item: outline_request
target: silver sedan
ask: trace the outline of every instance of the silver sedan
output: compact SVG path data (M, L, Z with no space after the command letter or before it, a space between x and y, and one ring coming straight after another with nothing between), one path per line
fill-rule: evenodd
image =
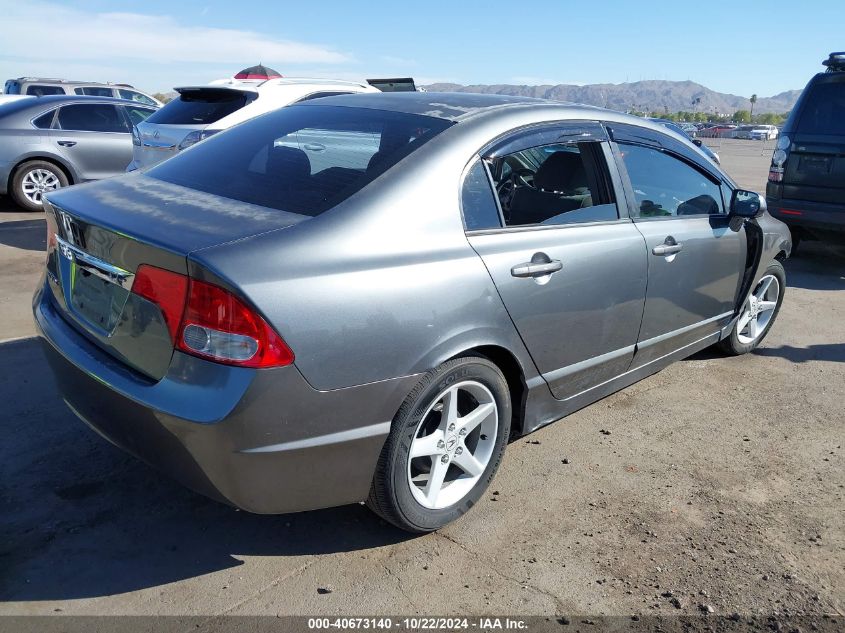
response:
M331 97L278 110L216 135L148 171L48 194L48 255L45 274L34 301L35 320L64 399L81 419L111 441L207 495L257 513L282 513L364 501L385 519L408 531L434 530L470 511L493 479L509 440L539 428L713 344L729 354L747 353L760 343L774 322L786 290L782 262L792 250L788 229L766 213L764 199L739 187L684 137L651 122L604 110L529 99L469 94L396 93Z

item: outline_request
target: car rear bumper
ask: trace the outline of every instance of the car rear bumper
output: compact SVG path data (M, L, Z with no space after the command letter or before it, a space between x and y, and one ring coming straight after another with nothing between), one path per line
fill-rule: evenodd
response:
M845 233L845 205L832 204L786 199L777 199L767 198L768 213L792 227L799 227L813 232L824 233Z
M285 513L353 503L366 499L380 452L389 431L392 417L419 377L412 376L333 391L313 390L294 366L265 370L228 367L176 352L167 375L156 384L140 376L95 346L65 321L42 286L35 296L33 305L36 326L62 397L75 414L103 437L202 494L255 513Z

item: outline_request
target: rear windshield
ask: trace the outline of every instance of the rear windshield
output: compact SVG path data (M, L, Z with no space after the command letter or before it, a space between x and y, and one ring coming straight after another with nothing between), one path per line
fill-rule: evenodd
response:
M796 131L805 134L828 135L845 135L845 81L817 82L808 88L809 92L804 96L802 108Z
M202 89L195 91L184 91L179 98L169 102L148 119L149 123L164 124L181 124L204 125L211 124L236 111L243 107L257 96L253 93L245 93L229 90Z
M147 175L175 184L236 200L304 215L315 216L337 205L449 126L451 122L437 118L378 110L330 106L305 105L282 108L220 133L150 170Z

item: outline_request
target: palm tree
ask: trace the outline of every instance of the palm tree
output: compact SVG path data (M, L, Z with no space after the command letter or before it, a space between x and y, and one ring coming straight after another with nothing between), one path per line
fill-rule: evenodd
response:
M757 101L757 95L753 93L749 100L751 104L750 117L753 121L753 112L754 106Z

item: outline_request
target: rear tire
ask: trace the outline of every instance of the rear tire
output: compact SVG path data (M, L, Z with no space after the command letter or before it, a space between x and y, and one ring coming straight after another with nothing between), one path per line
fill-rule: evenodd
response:
M476 504L492 480L500 463L510 434L511 406L508 384L498 367L487 359L476 357L463 357L448 361L427 374L408 396L394 418L391 431L380 455L367 504L374 512L390 523L408 532L421 533L433 531L459 518Z
M42 199L43 195L62 187L68 186L69 182L63 170L53 163L40 160L34 160L23 163L17 167L12 178L10 192L11 196L17 205L27 211L39 211L43 209Z
M746 300L730 335L719 343L720 349L730 355L740 355L750 352L762 342L774 323L779 312L785 292L786 276L782 263L774 259L769 265Z

